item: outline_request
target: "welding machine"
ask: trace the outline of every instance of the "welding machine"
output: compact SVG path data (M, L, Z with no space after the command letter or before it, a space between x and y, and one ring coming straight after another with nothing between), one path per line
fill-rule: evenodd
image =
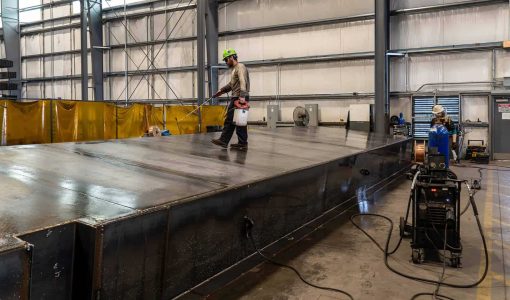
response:
M436 168L431 168L430 164L417 173L416 180L412 193L412 215L411 236L412 258L413 262L418 264L427 261L442 261L441 256L449 261L451 267L459 267L462 248L460 240L460 207L461 181L449 177L446 169L442 172ZM445 255L447 251L450 255ZM437 156L435 159L437 164Z
M459 267L462 249L460 238L460 198L462 181L457 180L457 176L449 170L449 139L448 132L442 124L435 124L429 132L429 147L425 164L419 168L414 177L410 200L412 205L412 226L407 225L407 215L404 222L401 221L401 235L412 237L412 259L414 263L422 263L426 261L440 261L449 260L451 267Z

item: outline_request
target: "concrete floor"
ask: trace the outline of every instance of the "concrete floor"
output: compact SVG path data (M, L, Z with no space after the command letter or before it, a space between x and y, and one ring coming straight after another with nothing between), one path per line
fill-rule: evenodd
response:
M409 299L415 294L421 292L433 292L436 287L403 278L391 272L385 267L382 254L371 241L353 226L346 216L340 216L278 255L275 259L295 267L310 281L319 285L343 289L352 294L355 299ZM465 289L456 289L441 286L440 293L455 299L510 299L510 291L507 287L507 278L510 274L510 169L493 166L481 166L492 170L483 170L482 188L475 196L484 228L490 255L490 268L487 277L477 288ZM348 299L340 294L316 289L303 284L293 272L264 262L212 294L209 299ZM462 283L474 282L483 273L484 267L483 248L472 211L470 210L462 217L461 230L463 249L462 268L458 269L448 268L445 277L447 282ZM411 181L402 181L390 185L376 193L372 199L360 202L360 210L386 215L396 222L392 244L396 242L398 235L398 220L405 212ZM438 279L442 270L442 264L413 265L410 261L411 251L408 240L404 240L398 251L390 260L390 264L402 272L423 278ZM389 225L380 220L366 218L359 221L383 246ZM479 177L477 169L470 166L470 168L453 168L460 178L469 179ZM465 205L467 198L464 189L461 207ZM430 299L430 296L422 296L417 299Z

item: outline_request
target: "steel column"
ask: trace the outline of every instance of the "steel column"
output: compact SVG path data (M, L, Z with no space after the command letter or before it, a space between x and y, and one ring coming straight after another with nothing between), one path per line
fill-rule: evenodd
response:
M207 58L209 74L208 82L209 82L208 86L209 96L212 96L218 89L218 69L211 67L218 65L218 0L208 0L208 4L206 16L206 30L207 52Z
M98 101L104 100L103 75L103 40L102 17L102 4L100 0L87 0L89 10L88 12L89 22L90 37L91 49L92 72L94 95L94 99Z
M389 67L387 53L389 49L389 0L375 0L375 82L375 108L374 112L375 116L375 131L379 133L384 133L387 131L388 113L389 109L388 105L389 101Z
M81 8L80 10L81 22L81 64L81 68L82 100L87 101L88 99L88 66L87 49L88 47L87 42L88 38L87 31L87 14L88 0L80 0L80 4Z
M201 106L204 101L205 95L205 35L205 26L207 6L208 6L207 1L209 0L198 0L197 3L197 93L198 99L197 104ZM201 114L199 109L198 111L199 127L201 123Z
M20 80L21 76L20 38L19 15L19 7L18 0L1 0L2 23L3 29L3 35L5 46L6 59L7 59L13 62L12 72L16 72L16 77L12 79L12 83L17 83L17 90L13 91L10 91L10 95L15 96L19 99L21 96L21 84Z

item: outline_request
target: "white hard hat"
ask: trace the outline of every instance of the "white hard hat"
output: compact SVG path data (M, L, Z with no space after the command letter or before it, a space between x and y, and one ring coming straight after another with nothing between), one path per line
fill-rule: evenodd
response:
M441 105L435 105L433 108L432 113L435 115L442 113L445 111L444 107Z

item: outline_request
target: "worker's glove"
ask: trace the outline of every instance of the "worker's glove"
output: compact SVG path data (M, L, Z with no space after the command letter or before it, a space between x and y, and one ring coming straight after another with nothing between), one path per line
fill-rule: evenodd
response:
M249 103L245 100L246 99L242 97L237 100L234 101L234 107L238 109L249 109L250 107Z
M453 142L452 145L452 149L456 151L457 150L457 146L458 146L456 142Z
M224 93L220 90L216 92L213 96L213 98L216 98L222 95Z

